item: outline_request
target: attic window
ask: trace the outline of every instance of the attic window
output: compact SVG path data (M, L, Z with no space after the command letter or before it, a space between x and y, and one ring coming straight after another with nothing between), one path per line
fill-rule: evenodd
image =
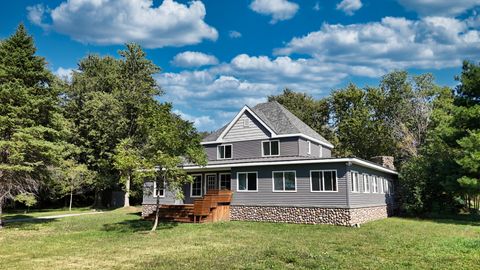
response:
M217 149L218 149L217 154L218 154L217 158L220 159L231 159L232 157L232 145L230 144L226 145L219 145Z
M274 140L272 141L263 141L262 144L262 152L263 156L278 156L279 154L279 142L278 140Z
M250 127L250 120L251 119L247 118L243 120L243 127Z

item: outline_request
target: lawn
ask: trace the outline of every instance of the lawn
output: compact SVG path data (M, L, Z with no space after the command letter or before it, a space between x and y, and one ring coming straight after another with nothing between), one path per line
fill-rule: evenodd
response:
M231 222L211 224L162 224L157 232L148 234L151 222L139 220L138 209L132 208L128 210L117 210L96 215L87 215L33 223L12 223L0 232L0 269L7 269L210 269L333 269L370 269L374 268L391 269L433 268L452 269L478 269L480 262L480 221L456 221L447 219L421 220L394 218L368 223L358 228L352 228L324 225L304 225L244 222Z

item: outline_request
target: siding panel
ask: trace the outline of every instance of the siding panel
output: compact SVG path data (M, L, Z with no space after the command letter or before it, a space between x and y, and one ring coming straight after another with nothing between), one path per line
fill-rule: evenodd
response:
M226 141L250 140L261 139L266 139L271 136L270 132L264 128L262 124L255 119L249 112L245 112L237 121L223 138ZM244 126L244 122L247 118L250 122L250 125L247 127Z

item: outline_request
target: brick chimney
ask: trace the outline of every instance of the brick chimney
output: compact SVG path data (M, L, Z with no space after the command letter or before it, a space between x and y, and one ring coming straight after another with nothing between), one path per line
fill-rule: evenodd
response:
M380 165L386 168L390 169L395 170L394 161L394 157L392 156L376 156L371 158L371 161Z

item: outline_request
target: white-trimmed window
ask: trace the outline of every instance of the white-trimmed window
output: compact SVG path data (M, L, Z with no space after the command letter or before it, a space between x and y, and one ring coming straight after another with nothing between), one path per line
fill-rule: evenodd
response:
M231 190L231 174L229 173L221 173L219 174L220 180L220 189L223 190Z
M372 193L378 193L378 178L376 176L372 176Z
M231 144L227 144L225 145L219 145L217 148L217 159L231 159L232 157L232 148L233 148Z
M385 193L384 190L384 180L386 180L382 177L379 177L378 180L379 193L383 194Z
M363 192L366 193L370 193L370 178L367 174L363 174Z
M258 185L258 181L257 172L238 172L237 175L237 191L242 192L254 192L258 191L257 187Z
M273 191L276 192L296 192L296 171L273 171L272 174Z
M383 178L383 190L385 194L389 194L389 181L385 178Z
M360 183L359 174L358 172L352 171L351 174L350 182L351 186L351 192L359 192Z
M190 193L190 197L201 197L202 195L202 175L200 174L196 174L198 175L192 175L193 177L193 181L190 186L191 186Z
M262 155L265 156L279 156L280 152L280 145L279 140L273 140L269 141L262 141Z
M159 189L157 191L157 183L155 180L153 183L153 197L157 197L157 195L160 197L165 197L165 182L161 183L161 185ZM158 195L157 193L158 191Z
M306 153L311 154L311 142L309 141L307 141L308 151L308 152Z
M338 191L337 188L337 171L335 170L313 170L311 171L310 172L310 184L311 192L334 192Z

